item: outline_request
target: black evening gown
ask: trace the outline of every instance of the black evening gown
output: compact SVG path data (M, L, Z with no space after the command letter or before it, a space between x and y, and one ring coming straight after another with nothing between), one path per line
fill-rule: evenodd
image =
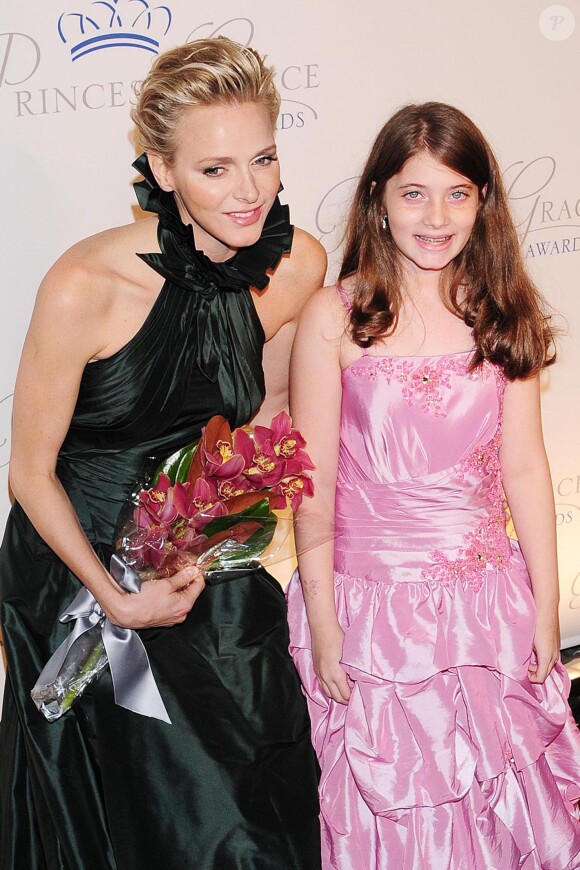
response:
M0 870L306 870L320 867L316 771L304 698L289 654L285 599L279 584L263 570L215 575L182 625L140 632L172 725L116 707L108 669L63 718L48 724L29 697L40 670L70 630L57 619L79 589L79 581L40 538L18 504L13 505L0 554L1 618L8 668L0 736ZM57 470L92 545L108 565L120 510L146 468L195 438L212 414L223 414L233 427L246 423L263 400L264 387L261 361L264 336L248 287L265 288L267 273L291 247L292 232L286 209L276 200L259 241L224 264L214 264L195 249L192 230L180 221L172 196L158 189L144 157L135 164L146 180L136 186L141 206L158 213L160 253L139 255L165 278L164 286L142 328L119 352L86 366L72 423L60 453Z

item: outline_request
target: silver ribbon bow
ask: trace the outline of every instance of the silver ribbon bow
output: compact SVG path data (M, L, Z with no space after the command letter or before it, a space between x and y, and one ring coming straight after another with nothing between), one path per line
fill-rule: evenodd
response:
M74 621L74 625L69 636L58 648L46 664L36 684L49 684L56 680L67 654L76 640L87 631L100 623L102 638L109 664L114 690L115 703L136 713L172 724L154 679L146 650L136 631L118 626L109 620L92 594L86 587L82 587L60 618L63 623ZM111 558L110 573L121 588L128 592L139 593L141 582L137 573L114 553Z

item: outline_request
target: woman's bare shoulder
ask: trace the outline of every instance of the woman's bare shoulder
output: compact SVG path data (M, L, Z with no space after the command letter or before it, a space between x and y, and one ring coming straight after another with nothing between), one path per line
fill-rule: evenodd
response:
M63 254L54 265L65 270L72 269L85 268L93 273L100 270L104 272L117 269L119 265L132 260L133 255L141 251L159 251L156 239L157 218L148 218L133 223L108 229L90 236L76 243Z
M309 294L323 285L327 266L327 257L326 252L321 243L305 230L295 227L292 246L290 254L282 260L279 271L285 280L292 280L298 285L307 289Z
M108 354L124 344L140 325L155 298L162 280L151 268L136 256L137 252L156 250L156 219L107 230L80 241L67 250L50 269L42 281L37 295L29 332L30 342L41 348L48 344L54 324L58 324L60 335L66 336L69 349L82 362Z
M118 289L120 283L146 280L155 273L135 255L141 251L158 250L156 239L156 218L151 218L124 226L112 228L83 239L64 252L47 273L40 286L39 298L65 307L78 305L93 311L106 304L111 293Z

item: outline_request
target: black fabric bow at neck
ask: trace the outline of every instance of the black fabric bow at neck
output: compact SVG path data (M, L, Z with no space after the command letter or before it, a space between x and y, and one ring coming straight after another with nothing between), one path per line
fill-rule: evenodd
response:
M261 237L255 244L238 250L234 256L225 262L214 262L196 247L192 225L183 224L172 192L162 190L155 179L146 154L142 154L132 165L145 179L134 184L139 205L145 211L155 212L159 217L158 238L161 253L145 253L137 255L168 280L211 299L221 290L240 291L251 286L263 291L270 281L267 272L277 266L283 254L289 252L292 244L293 228L290 223L288 206L282 205L277 196L267 216Z

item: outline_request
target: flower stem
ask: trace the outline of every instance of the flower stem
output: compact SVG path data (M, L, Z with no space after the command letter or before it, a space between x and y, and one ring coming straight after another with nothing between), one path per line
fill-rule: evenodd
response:
M75 680L68 688L61 703L61 707L64 713L70 708L76 699L82 693L82 688L79 688L79 681L93 670L101 657L104 650L104 645L101 638L97 643L86 660Z

